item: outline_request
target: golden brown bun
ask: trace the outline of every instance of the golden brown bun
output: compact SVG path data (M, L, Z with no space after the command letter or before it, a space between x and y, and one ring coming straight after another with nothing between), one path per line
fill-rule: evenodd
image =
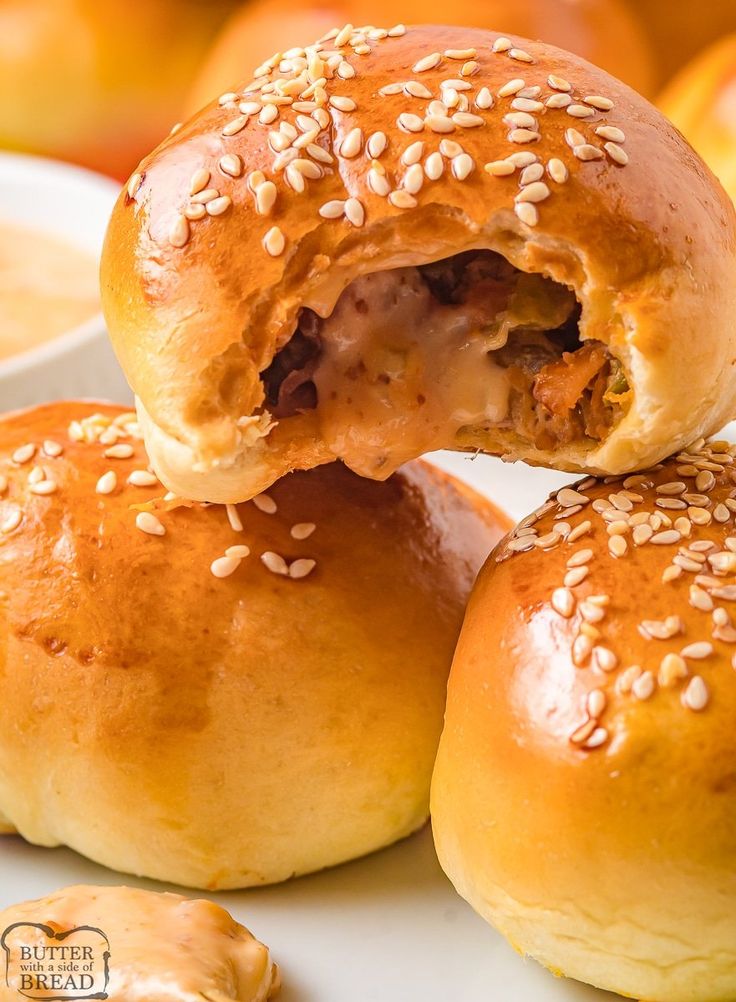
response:
M581 511L571 490L565 490L500 543L482 572L472 597L451 672L446 722L433 781L432 808L435 839L442 865L461 894L520 949L557 972L648 1002L729 1002L736 997L736 732L736 626L735 448L722 442L702 449L702 442L654 471L622 481L583 483Z
M491 50L502 36L476 29L424 26L393 36L342 49L356 76L329 80L322 95L354 98L357 111L334 111L332 129L316 138L335 153L352 129L362 129L362 140L384 129L389 146L378 162L393 187L402 184L401 151L422 139L427 156L444 140L460 141L469 159L443 161L443 176L422 185L415 208L401 208L368 190L369 157L345 156L298 194L275 169L269 134L279 122L261 126L256 115L232 137L221 134L245 121L231 99L208 106L145 160L111 217L102 264L103 304L115 347L135 392L152 462L168 487L190 497L223 502L250 498L292 468L307 468L339 458L362 474L382 478L405 459L441 445L491 452L566 469L622 472L654 462L695 435L715 430L732 413L736 388L731 366L736 353L736 228L733 206L704 165L660 113L627 87L576 57L543 44L514 38L512 52ZM317 405L271 423L260 376L292 334L301 306L328 316L344 288L359 275L438 260L478 246L497 251L523 272L538 272L574 289L582 305L581 336L602 342L622 366L630 384L617 421L601 440L585 437L552 448L472 409L473 385L489 356L480 357L472 376L457 376L457 401L438 407L437 384L466 358L461 344L446 364L431 353L429 331L417 337L418 373L402 369L403 348L391 341L411 330L385 332L386 356L368 357L384 343L370 340L365 353L321 390ZM535 206L517 203L519 176L491 176L482 165L531 148L507 138L513 96L497 97L490 111L475 108L475 97L485 86L494 95L513 78L541 88L541 100L562 95L547 83L550 73L570 80L575 114L546 106L537 115L542 139L532 143L533 155L565 161L570 180L542 185L537 226L526 224ZM459 118L449 136L423 124L427 100L407 93L378 96L379 90L410 77L436 95L443 80L456 79L465 63L440 54L476 51L478 71L468 77L470 119ZM247 177L257 168L276 180L276 202L269 215L258 215ZM183 215L193 189L204 184L218 194L213 215L190 223ZM365 225L319 216L320 206L344 199L348 191L357 223L364 206ZM605 124L623 129L626 139L604 154L596 130ZM217 166L225 153L241 157L245 175L233 180ZM352 388L365 389L365 365L375 376L366 410L353 400ZM586 139L578 159L564 138L572 126ZM406 400L394 407L380 401L397 386L406 386ZM415 114L421 133L402 131L397 115ZM435 69L412 69L434 51L441 59ZM381 308L368 312L366 323L380 323ZM609 113L596 108L607 99L615 105ZM483 345L477 329L470 347ZM454 175L474 168L463 182ZM577 104L590 96L597 107ZM491 370L505 380L509 369ZM353 314L343 330L356 328ZM312 75L326 68L313 62Z
M5 0L0 6L0 93L13 96L0 104L0 146L75 162L123 180L142 156L164 137L180 115L182 99L213 37L236 5L234 0L146 0L145 27L127 0Z
M147 466L141 441L127 436L116 445L133 448L132 458L105 458L108 425L124 412L109 404L59 403L8 416L0 422L0 472L11 480L0 507L0 639L0 810L31 843L68 846L111 868L192 886L221 888L277 881L367 853L415 830L427 816L429 781L442 721L446 680L466 601L477 569L509 523L471 491L424 464L414 464L383 484L362 480L338 465L283 479L266 499L237 509L244 531L235 531L220 506L137 512L130 507L162 496L161 486L127 486L128 475ZM20 466L10 458L20 446L49 440L64 447L58 459L37 455ZM28 479L37 464L56 488L52 494L29 493ZM252 553L229 565L221 559L229 547L246 545ZM91 443L70 440L70 422L97 412L103 417L72 426L72 434L92 437ZM118 477L112 494L97 493L111 486L108 470ZM146 533L157 524L165 526L164 537ZM277 573L284 557L292 577Z
M733 98L733 90L736 83L736 34L732 34L715 43L696 57L681 70L660 96L658 103L662 110L685 136L719 178L732 199L736 198L736 109Z
M628 0L629 5L637 18L647 31L656 54L663 80L667 80L708 44L736 29L736 7L728 0L708 0L700 4L679 0Z
M654 80L654 61L651 47L638 20L621 0L517 0L513 4L500 0L456 0L451 10L440 0L358 0L251 0L232 15L221 31L194 84L186 106L186 114L190 115L242 78L243 70L252 68L278 48L303 43L305 39L319 37L338 24L393 23L398 19L408 23L442 23L451 14L453 24L487 29L538 39L573 52L618 77L645 96L652 95Z
M126 887L75 885L60 890L43 898L14 905L0 912L0 924L7 976L0 981L0 1002L16 1002L24 996L47 998L41 978L58 974L68 991L79 990L79 998L105 998L113 1002L199 1002L203 999L218 999L222 1002L263 1002L279 993L279 970L271 960L268 948L258 941L224 909L208 900L190 900L177 894L154 892ZM33 966L23 956L23 947L33 952ZM105 981L105 955L107 951L109 979ZM22 981L32 969L32 984ZM69 947L65 957L58 948ZM81 981L84 974L94 983ZM46 980L49 994L53 986Z

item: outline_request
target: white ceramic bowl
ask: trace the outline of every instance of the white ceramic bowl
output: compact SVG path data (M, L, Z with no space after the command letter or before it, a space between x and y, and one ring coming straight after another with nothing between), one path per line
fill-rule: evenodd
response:
M51 160L30 156L0 152L0 220L41 230L99 257L108 219L119 190L116 182L87 170ZM0 410L8 410L58 398L86 397L107 398L123 402L131 400L131 394L109 344L102 314L98 314L80 326L28 351L0 361Z

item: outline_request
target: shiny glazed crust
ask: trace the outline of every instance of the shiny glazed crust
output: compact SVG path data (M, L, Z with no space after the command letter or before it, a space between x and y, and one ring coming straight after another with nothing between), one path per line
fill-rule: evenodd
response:
M144 476L147 462L136 425L112 405L68 402L6 416L0 422L0 474L6 481L0 499L0 812L29 842L66 845L115 869L192 886L231 887L277 881L366 853L414 831L427 817L430 774L441 728L447 674L474 574L509 522L475 494L425 464L413 464L383 484L362 480L337 464L286 478L266 497L230 510L160 501L163 487L129 485Z
M575 491L565 490L502 542L484 568L472 597L452 668L446 722L433 781L432 809L435 838L442 865L462 895L521 950L558 972L631 997L658 1002L726 1002L736 997L736 781L734 772L736 696L736 491L735 448L719 442L713 450L696 446L653 472L612 483L588 482Z
M265 66L243 92L204 108L144 161L113 211L102 263L103 302L113 343L137 396L152 460L168 486L187 496L220 501L241 500L265 488L290 469L312 467L335 458L320 437L318 409L269 427L259 375L290 336L302 305L328 314L344 287L359 274L440 259L477 246L497 250L523 271L540 272L574 288L583 308L581 336L604 341L626 369L633 394L626 414L601 445L588 440L551 450L535 449L508 429L459 434L454 444L567 469L620 472L658 461L675 446L719 427L733 411L736 290L734 208L705 166L659 112L627 87L579 58L544 44L475 29L423 26L394 37L357 41L340 49L353 78L335 77L307 93L356 110L330 109L329 125L314 141L333 162L315 161L323 177L288 181L284 159L269 144L280 121L259 124L259 87L274 82L280 71ZM428 156L445 139L460 143L468 159L444 158L441 178L425 182L416 196L396 195L405 208L370 191L367 140L377 132L386 134L387 151L374 158L394 192L406 181L400 154L420 139ZM520 208L519 173L491 176L483 166L522 152L565 164L569 178L561 182L544 179L549 196ZM412 80L437 100L442 80L468 80L468 112L449 120L452 133L435 133L424 118L430 100L404 92L380 96L381 88ZM529 142L505 116L518 113L515 94L501 89L516 79L540 88L539 139ZM258 213L253 186L263 178L275 182L276 201L264 216ZM349 218L322 218L319 208L350 197ZM626 138L614 144L596 129L620 129ZM188 209L191 198L210 200L206 209ZM313 55L310 75L329 72ZM204 215L189 222L183 211Z

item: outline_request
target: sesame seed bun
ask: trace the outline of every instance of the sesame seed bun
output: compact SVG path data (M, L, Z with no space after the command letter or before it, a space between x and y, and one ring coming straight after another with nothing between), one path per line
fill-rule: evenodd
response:
M258 65L265 54L318 37L337 24L389 23L398 16L408 23L444 22L450 12L444 0L402 0L400 7L390 0L251 0L229 18L215 42L193 86L187 102L187 113L192 114L240 79L244 68ZM573 52L616 76L644 95L651 96L654 88L655 61L651 46L639 22L624 0L515 0L514 4L502 0L455 0L451 8L452 24L487 29L538 39Z
M141 164L113 212L102 261L103 304L114 345L135 391L152 463L167 486L189 497L224 502L250 498L293 468L308 468L339 458L361 475L382 479L406 460L440 446L478 450L565 469L617 473L648 465L699 434L715 431L733 411L736 386L731 370L736 351L736 219L732 205L709 171L657 110L624 85L579 58L547 45L476 29L429 26L355 32L348 27L316 48L278 55L258 69L254 79L205 108Z
M477 568L510 523L477 495L425 464L412 464L383 484L360 479L338 464L284 478L270 494L230 509L162 499L163 488L150 473L134 417L111 405L70 402L48 405L0 419L0 735L0 814L31 843L65 845L117 870L193 886L217 888L266 883L335 864L386 845L418 828L427 817L430 776L442 723L446 680L465 605Z
M452 668L446 722L433 781L432 809L435 840L442 865L461 894L521 950L557 972L630 997L659 1002L726 1002L736 997L736 786L734 775L736 700L736 485L735 446L700 441L655 469L620 481L588 481L561 491L513 531L493 552L474 590Z
M33 970L45 973L50 993L50 974L56 971L65 983L63 996L79 988L79 997L100 998L100 994L81 994L89 983L80 985L80 971L95 979L90 990L104 990L107 1002L129 1002L144 995L151 1002L168 999L227 999L239 1002L264 1002L278 993L280 982L278 967L272 962L268 949L219 905L207 900L191 900L179 895L126 887L73 885L39 899L16 904L0 911L0 931L6 956L6 974L0 987L0 1002L12 1002L40 988L22 983L31 968L21 954L21 946L31 950ZM43 998L43 982L38 981ZM66 955L59 950L66 945Z

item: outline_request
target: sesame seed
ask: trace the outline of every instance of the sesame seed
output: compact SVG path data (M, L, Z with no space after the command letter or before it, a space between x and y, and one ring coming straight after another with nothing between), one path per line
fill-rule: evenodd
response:
M128 459L132 457L134 453L134 450L132 445L128 443L119 443L108 447L104 452L104 456L107 458L122 459Z
M209 170L205 168L198 168L193 174L190 181L190 186L189 193L191 197L206 188L209 182L211 174Z
M591 640L587 635L580 633L575 639L572 646L572 661L578 668L585 664L592 654L593 644Z
M161 536L165 535L166 531L165 527L153 513L144 511L137 514L135 522L138 529L148 535Z
M682 701L684 706L696 712L702 711L707 705L709 701L709 696L708 689L705 682L702 677L695 675L689 682L682 695Z
M573 150L574 156L581 161L590 161L600 159L604 156L601 150L590 144L584 143L574 147Z
M597 727L589 738L584 743L583 747L589 750L593 750L605 744L609 737L607 729L603 727Z
M361 227L365 220L365 211L360 201L357 198L351 197L346 200L344 211L345 216L352 225L356 227ZM421 167L419 169L421 174Z
M241 115L226 124L221 131L222 136L227 137L231 137L239 133L246 125L248 121L248 117L244 115ZM263 117L261 117L261 121L263 122ZM275 119L276 115L273 116Z
M558 94L551 95L545 102L546 107L553 109L560 109L568 107L572 102L571 97L567 94L556 93Z
M192 196L192 202L197 205L206 203L215 199L219 196L219 191L215 188L206 188L196 194L197 195Z
M691 606L705 612L712 611L714 604L713 599L702 589L696 585L691 585L689 595L689 601Z
M132 486L143 487L148 487L155 486L159 484L158 478L152 473L146 470L133 470L127 479L127 483Z
M629 163L629 157L625 150L620 146L612 142L605 142L604 148L612 160L619 165L624 166Z
M563 92L567 92L572 90L572 85L565 79L551 73L547 78L547 83L552 89Z
M36 452L36 446L32 443L28 443L19 447L13 452L11 457L13 462L19 465L23 465L32 459Z
M555 611L565 618L569 618L573 615L575 608L575 597L569 588L556 588L552 594L551 603Z
M347 23L337 34L334 40L334 46L338 49L344 47L349 41L352 35L354 29L352 24Z
M388 30L388 37L398 37L403 36L406 32L406 28L403 24L399 24L394 27Z
M517 202L514 207L517 217L526 225L532 227L536 226L539 218L538 211L534 205L528 202Z
M271 124L278 118L279 112L278 106L273 104L269 104L262 109L259 115L259 120L260 124L267 125ZM225 133L223 129L223 135L230 135L234 133ZM240 129L235 130L240 132Z
M140 173L134 173L129 179L127 187L127 194L129 199L134 199L143 181L143 175Z
M587 576L589 572L589 567L584 565L582 566L576 566L566 572L564 579L564 583L565 587L572 588L580 584Z
M411 113L403 113L398 116L397 123L400 128L405 131L415 133L422 131L424 127L424 123L423 119L416 115Z
M508 52L509 57L517 61L528 63L533 63L534 59L529 53L522 49L516 48L510 48Z
M53 458L60 456L63 452L63 446L53 440L45 440L43 443L43 451L48 457Z
M609 538L608 548L611 555L616 558L621 558L626 554L628 547L626 540L622 535L614 535L610 540Z
M378 92L380 96L391 96L399 94L403 92L404 87L403 83L397 82L383 86Z
M562 183L566 182L569 176L569 171L563 161L558 158L551 158L548 162L547 167L547 171L552 180L558 183Z
M513 163L508 160L499 160L488 163L484 166L484 170L491 175L500 177L510 175L514 173L516 169Z
M584 601L580 603L580 613L586 623L599 623L604 619L606 613L605 608L590 602Z
M104 495L109 495L117 488L117 474L113 471L107 471L98 479L95 490L97 494Z
M357 106L355 101L349 97L337 95L334 95L329 98L329 104L333 107L342 112L351 112L356 110Z
M498 36L495 40L492 47L494 53L499 53L508 52L512 47L511 40L504 36Z
M462 61L475 58L477 54L476 48L459 49L448 49L444 51L444 56L449 59L453 60Z
M282 254L285 248L285 236L278 226L274 226L268 230L263 239L263 244L264 248L271 257L276 257Z
M556 500L559 505L564 508L569 508L579 504L587 504L590 500L587 496L569 487L563 487L556 493Z
M243 115L250 116L258 113L261 109L261 104L256 101L243 101L238 104L238 109Z
M479 91L475 99L475 106L483 110L490 109L493 105L493 97L490 91L487 87L483 87Z
M565 132L565 142L573 149L578 146L585 145L585 137L577 130L573 128L568 128Z
M381 131L375 131L369 138L366 145L367 152L371 159L378 159L386 149L387 143L387 138L385 133Z
M543 110L544 106L541 102L534 100L517 96L513 100L511 104L512 108L521 113L535 113Z
M525 144L537 141L541 139L541 134L535 131L522 128L512 129L508 136L509 141L518 144Z
M416 207L417 203L416 199L408 192L402 189L398 189L391 192L388 197L389 202L397 208L407 209Z
M462 128L473 128L481 126L485 124L485 120L480 116L467 112L458 112L452 115L452 120L454 123Z
M573 117L581 119L591 117L596 113L594 109L585 105L577 104L569 104L565 110L567 114Z
M256 210L259 215L268 215L274 207L277 197L277 189L275 184L271 181L265 181L256 187L255 196Z
M301 579L309 575L316 566L316 561L308 558L298 558L291 563L288 569L289 577L293 579Z
M409 166L416 164L420 161L423 155L424 147L424 142L420 141L415 141L406 148L402 154L401 160L404 165Z
M516 94L525 87L525 81L520 78L514 78L500 88L497 93L500 98L505 98Z
M355 70L351 64L347 60L343 60L338 64L337 71L337 75L342 79L352 79L355 75Z
M596 127L595 132L600 137L618 144L625 142L625 133L619 128L608 125L603 125Z
M444 171L444 160L439 152L432 152L427 158L424 165L425 174L429 180L438 180L442 175Z
M479 63L476 60L472 59L463 64L460 72L463 77L468 77L477 73L480 67Z
M315 522L305 522L303 523L297 523L292 526L290 530L290 535L297 540L303 540L312 535L316 528Z
M239 532L243 532L243 524L236 505L234 504L225 504L227 518L230 526L233 531Z
M665 687L670 687L677 681L688 676L688 671L686 662L680 655L673 653L668 653L662 658L659 668L659 684Z
M679 542L681 539L681 534L676 530L670 529L656 533L651 537L650 542L656 545L670 545Z
M417 81L407 81L404 85L404 90L408 95L422 99L428 100L432 98L432 92L423 84Z
M618 658L615 653L608 648L601 646L596 646L593 651L593 660L595 665L601 670L607 673L613 671L618 665Z
M277 505L273 498L267 494L263 493L255 496L252 500L252 502L257 509L266 514L275 514L278 510Z
M179 214L172 226L169 232L169 241L171 245L177 248L181 248L185 246L189 239L190 235L190 228L188 219L183 214Z
M606 708L607 699L605 693L600 689L594 689L589 692L586 700L587 710L590 716L596 719L600 717Z
M322 205L319 210L319 215L324 218L329 219L335 219L340 218L344 215L345 203L341 200L330 200Z
M707 658L713 654L714 649L712 644L705 641L701 641L690 644L683 648L680 653L682 657L689 659L701 660Z
M611 99L598 95L591 95L583 98L584 102L597 110L608 111L612 110L614 107L614 103Z
M593 719L589 719L571 734L569 739L572 744L582 744L588 740L596 729L596 721Z
M439 52L434 52L422 58L416 62L412 68L412 71L416 73L421 73L432 69L439 65L442 57Z
M225 578L233 574L240 566L241 560L234 556L226 556L228 555L217 558L213 561L210 566L211 573L217 578Z
M239 544L228 547L225 551L225 556L234 558L241 560L250 555L250 548L244 544Z
M503 116L503 122L510 127L515 128L525 128L534 131L538 131L537 120L531 115L525 112L513 112Z
M454 133L455 127L454 121L445 115L437 115L431 114L426 117L425 122L431 131L440 134Z
M472 158L467 153L463 153L452 159L451 166L453 175L459 180L465 180L474 169L475 164Z
M653 695L656 685L654 676L651 671L645 671L632 682L631 689L634 696L639 700L644 701L648 699Z
M529 184L520 191L516 196L516 203L522 203L526 202L535 203L539 203L549 197L550 193L549 187L543 181L536 181Z
M23 515L21 510L17 505L13 505L8 508L0 524L0 533L7 535L15 530L21 523Z
M385 197L389 194L391 187L389 182L385 175L375 168L371 168L367 174L369 188L377 195Z
M523 169L519 179L519 184L523 187L540 180L544 175L544 166L540 163L535 163Z
M275 574L283 576L288 576L289 570L287 563L282 556L272 551L266 551L261 554L261 561L269 571Z

